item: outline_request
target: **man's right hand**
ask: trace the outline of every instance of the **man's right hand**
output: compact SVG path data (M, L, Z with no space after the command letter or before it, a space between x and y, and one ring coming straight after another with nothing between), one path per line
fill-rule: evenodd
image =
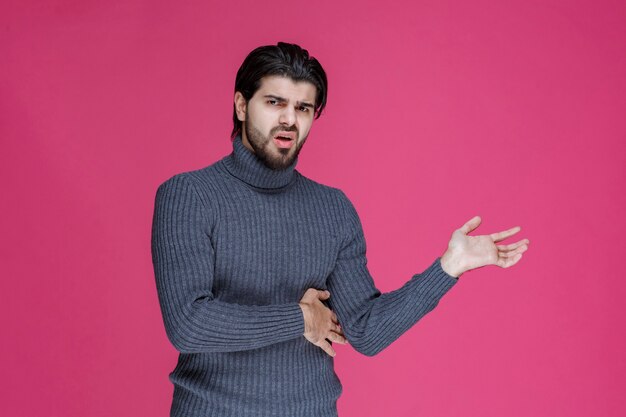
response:
M339 324L335 313L325 306L320 300L327 300L330 296L330 292L326 290L318 290L314 288L309 288L305 293L299 303L304 315L305 327L304 337L313 344L321 348L333 358L336 354L328 340L344 344L348 343Z

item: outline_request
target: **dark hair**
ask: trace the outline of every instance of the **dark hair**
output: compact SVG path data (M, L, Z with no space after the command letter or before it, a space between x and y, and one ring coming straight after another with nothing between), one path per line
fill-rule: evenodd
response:
M255 49L246 57L237 73L235 83L235 92L239 91L248 102L260 87L262 77L273 75L278 75L288 77L295 81L306 81L312 83L317 89L314 110L315 119L319 118L326 104L327 96L327 79L325 71L317 60L309 56L308 51L295 44L279 42L275 45L262 46ZM238 119L234 107L233 116L233 122L234 126L231 135L231 139L241 132L242 123Z

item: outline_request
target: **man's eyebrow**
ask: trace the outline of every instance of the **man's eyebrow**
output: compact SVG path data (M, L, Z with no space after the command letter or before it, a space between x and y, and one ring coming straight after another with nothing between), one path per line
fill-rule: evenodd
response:
M280 102L284 102L288 101L286 99L279 96L276 96L271 94L267 94L262 97L266 98L270 98Z
M288 102L285 98L271 94L267 94L263 96L264 98L273 99L281 103ZM298 102L296 103L304 107L310 108L314 109L314 105L308 102Z

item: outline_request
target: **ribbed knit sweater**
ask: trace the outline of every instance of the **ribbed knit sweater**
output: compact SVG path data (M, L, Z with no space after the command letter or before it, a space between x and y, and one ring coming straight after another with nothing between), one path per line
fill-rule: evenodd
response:
M334 370L334 359L303 336L305 329L304 318L299 302L308 288L327 289L332 296L324 304L334 311L351 346L364 355L375 355L394 341L437 305L440 299L458 280L442 270L439 257L423 273L415 275L397 290L382 294L376 287L366 265L366 245L360 221L354 207L342 191L310 180L295 170L297 159L285 170L269 170L236 136L231 154L204 168L176 174L160 185L156 193L152 232L152 255L158 295L167 337L180 353L177 365L168 378L175 385L170 416L201 417L324 417L337 416L336 402L342 391L342 385Z

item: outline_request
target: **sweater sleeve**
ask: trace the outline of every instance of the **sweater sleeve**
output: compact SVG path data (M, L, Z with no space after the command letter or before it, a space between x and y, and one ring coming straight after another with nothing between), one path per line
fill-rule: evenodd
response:
M211 240L213 214L202 202L191 178L187 178L186 174L177 174L159 186L156 193L152 227L151 249L158 296L167 336L176 349L182 353L239 351L258 348L302 336L304 332L304 318L298 302L262 306L227 303L214 298L212 287L214 276L214 251Z
M328 301L330 307L335 313L350 344L359 352L368 356L374 356L396 340L426 314L435 308L442 296L457 282L457 278L448 275L441 267L440 258L436 259L424 272L415 275L401 287L391 292L381 293L376 287L367 267L366 244L360 220L354 206L340 190L346 213L343 244L334 268L329 277L327 285L331 295Z

